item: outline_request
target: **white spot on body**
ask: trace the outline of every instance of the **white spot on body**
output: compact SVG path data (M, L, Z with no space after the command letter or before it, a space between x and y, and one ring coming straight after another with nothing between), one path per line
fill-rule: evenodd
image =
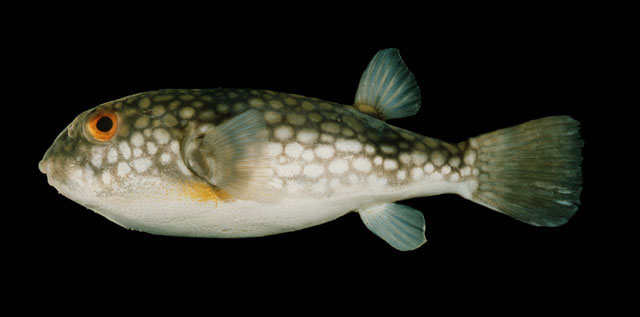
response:
M336 134L340 132L340 125L334 122L326 122L321 124L321 129L326 132Z
M375 148L374 146L370 144L366 144L364 147L364 149L366 153L371 155L375 154Z
M152 165L152 161L150 159L146 158L140 158L142 159L137 159L133 161L133 166L136 170L138 172L143 172L147 170Z
M455 156L456 157L452 157L449 161L449 163L453 168L457 168L460 164L461 161L459 157Z
M434 167L432 163L427 163L424 168L424 171L428 174L429 174L433 173L434 169Z
M301 125L305 123L306 122L306 118L302 115L295 113L291 113L287 115L286 118L289 123L293 125Z
M450 173L451 171L451 167L447 165L443 167L442 166L441 173L444 175L446 175Z
M293 135L293 129L289 126L281 126L277 128L276 128L274 132L274 136L279 140L283 140L282 141L290 139Z
M141 147L144 143L144 138L142 134L138 132L135 132L131 137L131 144L135 147Z
M403 170L399 170L397 173L396 178L400 181L401 181L405 180L407 175L405 171Z
M265 121L269 124L276 124L281 122L282 117L279 113L272 111L266 111L264 114Z
M136 158L141 156L142 154L142 150L139 148L134 148L133 151L133 156L136 157Z
M249 100L249 105L253 107L260 107L264 106L265 103L264 100L257 98L253 98Z
M436 166L440 166L443 164L444 164L445 159L443 155L440 151L435 151L431 156L431 160L434 165Z
M148 98L143 98L143 99L139 101L138 105L142 108L148 108L150 106L151 102L152 101Z
M270 156L274 157L282 154L283 150L283 148L282 144L278 143L269 143L268 146L268 152Z
M104 155L105 148L101 146L95 146L97 147L93 147L92 151L91 160L91 164L97 168L100 168L101 166Z
M147 152L152 155L155 155L157 152L157 148L155 144L156 143L151 142L147 142L146 144L147 148Z
M112 164L116 162L118 159L118 153L116 149L114 148L110 148L107 154L107 161Z
M464 176L469 176L471 173L471 168L468 166L464 166L466 167L463 167L460 171L461 176L466 177Z
M411 156L410 154L406 152L401 152L399 156L399 161L404 164L409 164L411 161Z
M318 164L309 164L304 167L304 175L308 176L309 177L315 178L323 174L324 172L324 168L322 165Z
M328 167L330 172L334 174L341 174L345 173L348 169L349 165L347 161L343 159L336 159L331 162Z
M288 106L292 106L297 104L297 101L293 98L289 97L285 97L283 100L285 104L290 105Z
M153 131L153 136L158 144L165 144L169 142L170 138L170 134L164 129L160 128Z
M321 137L321 141L327 143L333 143L335 140L336 139L332 136L328 134L322 134Z
M374 165L378 166L382 164L383 160L381 156L376 156L373 161Z
M417 167L416 167L411 170L411 178L414 180L421 180L424 176L424 172L421 168Z
M301 105L303 109L307 111L311 111L315 108L312 103L306 100L304 101L303 101Z
M123 141L119 145L120 152L124 159L128 160L130 158L131 154L131 150L128 143Z
M411 153L411 161L416 165L421 165L425 163L427 159L427 155L423 152L422 152L415 151Z
M312 112L307 114L308 118L313 122L317 122L315 123L322 121L323 118L318 113Z
M168 164L170 162L171 158L170 154L167 153L163 153L160 158L161 163L164 164Z
M369 172L371 169L372 165L370 160L366 158L362 157L357 157L353 162L353 168L358 171L363 172Z
M279 109L285 106L284 105L280 100L279 100L273 99L268 101L269 105L275 109Z
M195 113L194 109L190 107L185 107L181 109L179 113L179 116L184 119L191 119Z
M475 162L476 158L476 152L472 150L467 150L464 155L464 161L467 165L471 165Z
M102 183L107 186L111 184L112 178L112 176L110 172L108 171L104 171L101 175Z
M120 162L117 167L117 175L120 177L122 177L128 174L131 170L131 169L128 163L124 162Z
M450 177L450 181L454 182L458 181L460 177L458 173L456 172L457 173L453 173Z
M301 155L303 150L304 150L303 146L296 142L292 143L290 143L285 146L284 150L287 155L288 156L292 158L297 158Z
M478 142L476 138L472 138L470 139L469 140L469 145L473 148L478 148Z
M148 126L150 121L149 117L145 116L143 116L139 118L135 121L134 127L138 129L143 129L147 127Z
M175 154L180 154L180 145L178 141L175 140L170 143L170 147L171 151Z
M398 168L398 164L396 160L392 159L385 159L383 164L383 168L386 170L394 170Z
M297 136L297 140L302 143L310 143L315 142L318 138L319 135L317 131L310 129L306 129L299 132L298 132Z
M395 146L391 145L384 144L380 146L380 149L383 153L388 154L394 154L397 152L397 148Z
M152 112L152 116L157 117L162 116L165 112L165 108L162 106L158 105L158 106L153 107Z
M438 140L427 137L426 136L423 140L426 144L428 146L432 148L436 148L438 145Z
M323 159L327 159L331 158L334 154L335 151L332 145L321 145L317 147L316 146L315 153L316 155Z
M313 160L315 156L312 150L308 149L302 153L302 157L305 161L309 161L308 162Z
M336 146L337 150L341 151L346 152L356 153L361 151L363 147L361 143L359 141L351 139L341 139L343 138L336 140Z
M300 165L296 163L289 163L291 164L280 165L278 169L277 167L277 172L279 176L286 177L291 177L296 176L300 173L301 169Z

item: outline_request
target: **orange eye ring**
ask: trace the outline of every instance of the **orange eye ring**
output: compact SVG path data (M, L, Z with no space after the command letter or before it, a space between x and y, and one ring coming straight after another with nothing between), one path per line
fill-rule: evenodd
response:
M86 127L88 132L94 139L98 141L105 142L111 139L115 134L117 130L118 122L118 118L116 114L112 112L101 112L94 115L91 119L87 121Z

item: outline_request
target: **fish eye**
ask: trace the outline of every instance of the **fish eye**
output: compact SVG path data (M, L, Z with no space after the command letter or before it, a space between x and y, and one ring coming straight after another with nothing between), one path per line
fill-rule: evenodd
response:
M109 140L114 136L117 129L118 121L117 115L112 112L100 112L93 115L87 122L86 126L86 130L90 136L94 139L98 141L105 142Z

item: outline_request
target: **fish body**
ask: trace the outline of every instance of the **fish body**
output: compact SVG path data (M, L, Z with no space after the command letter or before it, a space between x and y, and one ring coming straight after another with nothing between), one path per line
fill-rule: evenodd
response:
M449 143L417 134L388 124L385 119L414 115L420 108L420 96L417 84L395 50L384 50L377 54L363 75L354 105L345 105L308 97L266 90L244 89L173 89L145 92L100 105L81 114L59 135L40 163L40 170L47 174L49 183L64 195L124 227L162 235L227 238L263 236L293 231L328 222L352 211L358 211L368 228L398 250L413 250L424 243L424 218L419 211L394 202L415 197L454 193L531 224L553 226L564 223L577 210L581 179L579 166L581 142L575 121L567 117L551 117L455 143ZM520 192L514 197L514 191L521 190L523 180L530 180L529 194ZM550 135L554 140L542 142L538 130ZM553 160L545 163L533 163L541 159ZM547 169L538 175L539 168Z

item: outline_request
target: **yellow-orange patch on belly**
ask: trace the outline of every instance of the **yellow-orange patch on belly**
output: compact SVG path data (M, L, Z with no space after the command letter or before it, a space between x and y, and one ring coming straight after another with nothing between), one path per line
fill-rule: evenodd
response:
M208 184L203 182L198 182L195 181L191 182L186 182L182 189L182 194L190 199L202 202L215 201L217 206L218 202L223 201L230 200L232 197L227 193L221 189L215 188Z

